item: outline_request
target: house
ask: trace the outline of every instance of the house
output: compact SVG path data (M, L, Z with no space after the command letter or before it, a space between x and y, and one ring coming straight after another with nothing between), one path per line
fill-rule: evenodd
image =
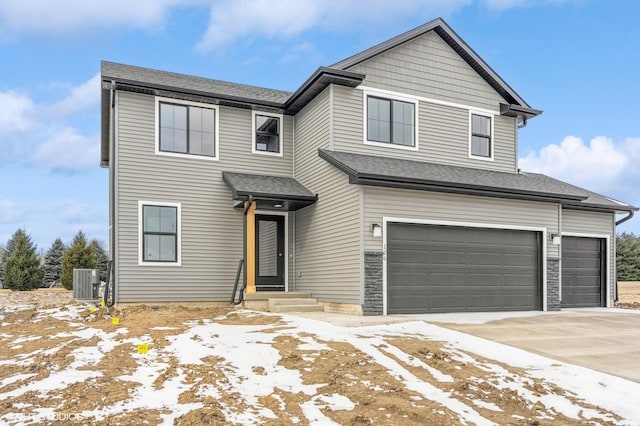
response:
M443 20L437 19L328 67L320 67L293 93L107 62L102 63L102 128L101 165L110 169L110 221L114 293L116 302L229 301L240 260L245 261L241 282L247 294L308 291L329 311L369 315L401 313L521 310L557 310L563 307L610 306L615 296L615 225L631 218L637 208L555 179L518 169L517 131L542 112L530 106L477 55Z

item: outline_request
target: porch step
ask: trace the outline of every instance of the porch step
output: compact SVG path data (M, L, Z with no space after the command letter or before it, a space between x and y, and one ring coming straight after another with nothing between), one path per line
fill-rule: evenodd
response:
M244 296L244 300L250 300L248 301L258 300L281 299L309 298L311 297L311 292L296 292L274 291L261 291L263 292L247 293Z
M270 298L268 302L269 308L269 312L281 313L284 312L309 312L324 311L324 307L318 303L316 298L307 297L303 298Z

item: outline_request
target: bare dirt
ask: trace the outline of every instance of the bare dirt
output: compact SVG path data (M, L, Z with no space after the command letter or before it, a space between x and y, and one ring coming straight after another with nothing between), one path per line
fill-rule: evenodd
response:
M640 309L640 281L627 281L625 282L618 282L618 294L619 300L616 306L621 308L632 309Z
M74 413L125 404L140 387L141 383L121 378L132 374L140 364L126 339L143 337L154 342L154 348L159 351L170 344L168 337L178 335L195 323L211 321L224 325L262 326L262 333L288 326L277 316L256 314L245 315L230 308L200 308L176 306L133 306L118 310L83 307L75 325L44 313L47 308L74 304L68 292L39 292L0 293L0 394L9 395L0 401L0 415L48 407L60 412ZM304 384L319 385L316 395L341 395L353 402L354 408L340 410L322 409L324 414L339 425L460 425L459 417L446 407L411 389L368 354L347 343L322 341L312 334L302 332L295 337L278 336L273 344L280 356L279 366L299 372ZM441 342L409 337L388 337L377 348L423 382L452 396L476 410L481 416L498 424L559 425L595 424L586 418L570 419L539 402L533 403L515 391L498 386L498 378L485 366L500 364L495 361L454 351ZM247 405L238 387L232 386L227 373L232 366L225 360L209 357L201 364L181 364L169 356L169 367L150 384L151 389L159 391L181 371L186 389L177 396L177 403L200 405L175 420L178 425L229 425L224 413L251 411L257 409ZM68 367L74 362L73 351L79 348L96 348L101 344L100 336L50 338L79 329L77 323L113 334L119 327L111 322L114 316L127 325L128 333L116 339L116 345L94 365L81 367L82 371L99 373L82 381L67 385L62 384L45 394L36 391L16 392L22 387ZM310 424L301 407L313 397L300 392L292 393L284 384L257 402L273 412L277 418L266 418L260 424L269 425ZM537 396L559 396L612 420L621 420L617 415L578 400L567 391L527 376L526 372L500 363L510 381L526 381L527 389ZM170 411L169 406L165 410L141 409L124 411L105 420L93 418L54 420L47 424L83 424L154 425L163 423L162 415ZM399 352L406 354L411 361L420 361L452 377L450 382L438 381L423 368L398 356ZM305 350L300 339L312 339L328 348L323 350ZM217 398L202 395L205 388L217 388ZM255 367L252 374L265 375L264 368ZM33 374L15 381L17 374ZM26 305L21 310L7 309L18 305ZM597 424L615 424L599 419Z

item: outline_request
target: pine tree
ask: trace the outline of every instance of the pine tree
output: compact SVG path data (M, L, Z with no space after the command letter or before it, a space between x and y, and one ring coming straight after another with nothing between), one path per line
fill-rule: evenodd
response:
M640 281L640 236L636 236L632 233L623 233L617 236L616 245L618 280L621 281Z
M44 283L45 287L50 287L53 283L61 281L63 256L66 249L65 245L59 237L53 243L44 256Z
M15 248L16 239L26 237L30 240L30 238L27 234L25 230L19 227L12 236L7 242L6 246L4 248L0 253L0 281L4 280L3 279L4 267L8 258L13 252Z
M4 263L3 283L6 288L17 290L32 290L38 288L43 278L43 269L36 253L36 248L33 244L29 235L23 230L18 230L13 236L11 240L11 252Z
M71 290L73 287L73 269L97 269L97 265L96 256L93 247L87 245L87 241L85 235L82 231L78 231L71 244L68 249L64 252L62 266L61 282L64 288Z
M97 267L99 271L99 277L100 281L106 281L106 276L108 265L109 259L107 253L97 239L93 239L90 244L94 251L96 257Z

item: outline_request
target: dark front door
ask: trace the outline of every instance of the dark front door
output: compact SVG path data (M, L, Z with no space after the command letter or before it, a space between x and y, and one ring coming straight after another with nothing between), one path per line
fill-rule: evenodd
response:
M284 279L285 267L284 220L284 216L256 215L255 219L256 245L256 291L285 291Z

